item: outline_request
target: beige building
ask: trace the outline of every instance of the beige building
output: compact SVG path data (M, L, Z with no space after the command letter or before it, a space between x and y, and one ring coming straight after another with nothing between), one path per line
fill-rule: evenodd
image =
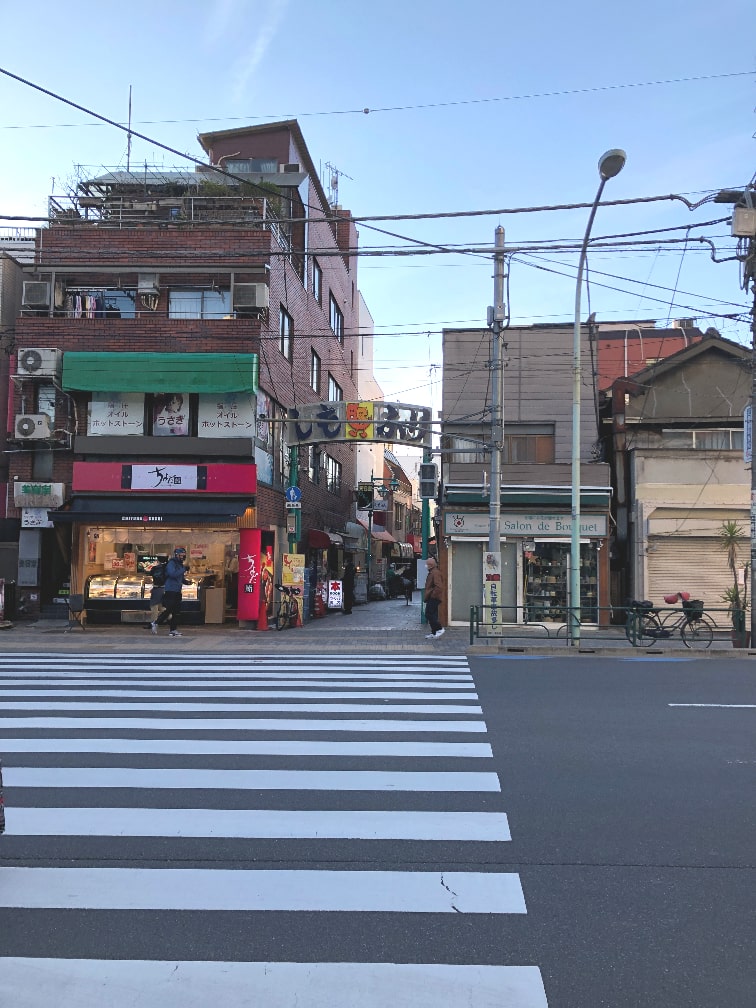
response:
M751 397L751 351L716 335L706 335L703 340L614 385L612 419L614 463L616 539L612 550L617 571L615 602L622 605L622 594L663 604L663 595L685 590L714 608L725 605L721 596L733 580L718 538L723 521L736 520L743 529L742 567L749 559L750 471L743 458L743 412Z

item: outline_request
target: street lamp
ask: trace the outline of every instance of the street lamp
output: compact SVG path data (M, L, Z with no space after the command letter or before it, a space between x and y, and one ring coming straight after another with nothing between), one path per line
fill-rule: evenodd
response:
M385 498L399 487L399 480L394 476L388 481L388 485L384 485L383 479L375 477L371 474L370 481L370 502L368 508L368 546L366 558L367 590L369 600L371 567L372 534L374 503L372 495L373 491L378 493L383 498Z
M581 325L580 321L582 282L591 230L606 181L618 175L626 163L626 153L618 148L607 151L600 159L598 166L600 182L591 210L581 249L576 284L573 341L572 449L571 466L572 479L571 496L571 522L569 624L571 645L579 645L581 608L580 583L580 559L581 483L580 466L581 432L580 416L581 412Z

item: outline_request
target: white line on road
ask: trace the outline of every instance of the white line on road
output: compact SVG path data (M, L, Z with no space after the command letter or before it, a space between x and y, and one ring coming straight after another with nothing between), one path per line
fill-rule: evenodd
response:
M667 706L674 707L703 708L745 709L756 709L756 704L728 704L706 703L671 703Z
M445 715L457 714L482 715L482 708L475 704L409 704L393 702L353 704L336 702L330 703L318 703L310 702L294 703L272 702L263 704L253 703L201 703L146 700L112 701L95 700L79 701L54 700L50 701L5 701L0 698L0 711L48 711L52 710L64 712L83 711L126 711L133 710L139 713L153 710L161 713L182 712L199 712L209 714L217 712L249 713L287 712L349 714L387 713L393 715L398 713Z
M83 684L77 688L62 688L36 684L34 689L11 689L0 687L0 697L34 699L40 696L81 698L94 695L101 699L120 698L126 697L140 700L149 698L178 699L246 699L285 698L330 700L335 699L393 699L456 700L477 701L477 695L474 689L464 692L444 692L432 693L422 684L416 684L423 689L411 690L402 689L390 690L365 686L359 690L347 690L335 689L333 683L323 684L321 690L301 690L301 684L291 683L292 689L286 689L277 684L277 689L223 689L211 688L210 684L186 683L171 683L172 690L130 689L114 689L90 683ZM435 686L431 689L445 689L448 687ZM307 683L311 687L319 684Z
M3 987L8 1004L30 1008L44 1008L61 1003L61 992L65 992L66 1003L81 1008L129 1008L153 1004L158 991L160 1008L206 1008L210 1003L232 1008L247 1008L251 1005L278 1008L305 1005L309 1008L434 1008L506 1008L548 1008L540 971L536 966L522 966L370 963L215 962L18 958L2 958Z
M5 767L4 781L6 788L103 788L253 790L301 790L427 792L497 792L501 789L496 773L479 772L362 771L344 770L335 771L313 770L213 770L189 768L184 769L111 767Z
M351 757L446 758L492 758L492 749L488 743L458 742L344 741L290 740L230 740L178 739L171 737L159 739L93 738L7 738L2 741L2 752L6 753L125 753L195 755L239 755Z
M419 811L312 810L183 809L75 807L57 808L34 808L14 807L7 836L73 836L319 839L456 841L498 842L511 840L507 817L504 813Z
M519 876L515 873L362 871L84 868L0 867L0 889L4 908L131 910L274 911L521 914L527 913Z
M61 717L0 718L0 729L112 730L116 729L189 732L198 731L240 731L382 733L415 733L419 732L460 733L486 733L485 721L457 720L459 721L364 719L349 718L339 719L273 719L253 717L243 719L218 717L214 718L110 718L101 716L89 718Z

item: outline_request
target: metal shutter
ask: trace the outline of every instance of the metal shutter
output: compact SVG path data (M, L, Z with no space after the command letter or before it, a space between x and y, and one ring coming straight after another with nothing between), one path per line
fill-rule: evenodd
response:
M732 576L727 566L727 560L717 537L649 537L647 598L659 605L663 605L663 596L678 591L689 591L692 598L701 598L708 607L726 609L726 604L721 597L727 588L732 586ZM726 613L715 613L717 622L726 621Z

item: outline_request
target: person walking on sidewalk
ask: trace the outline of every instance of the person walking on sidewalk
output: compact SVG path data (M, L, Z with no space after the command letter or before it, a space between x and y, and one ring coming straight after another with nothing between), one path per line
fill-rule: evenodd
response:
M426 634L426 639L438 638L444 634L445 630L439 620L439 609L444 593L444 578L434 558L427 558L426 565L428 572L425 584L424 595L426 617L432 633Z
M169 636L174 637L183 636L177 628L179 615L182 603L182 585L191 583L185 576L189 568L185 565L186 551L183 547L176 547L173 556L166 564L165 588L162 601L164 609L157 619L151 623L151 630L153 634L157 634L157 627L168 623L170 631Z

